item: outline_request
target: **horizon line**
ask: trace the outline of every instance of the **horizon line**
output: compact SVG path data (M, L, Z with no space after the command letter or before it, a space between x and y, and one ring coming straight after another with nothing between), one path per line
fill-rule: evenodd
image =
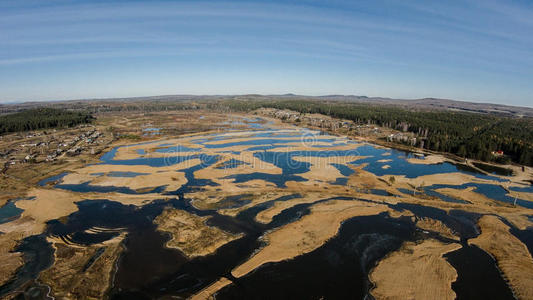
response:
M460 100L456 99L432 97L410 98L397 98L381 96L373 96L349 94L335 94L313 95L296 94L292 93L274 94L244 93L246 94L171 94L151 95L116 97L90 98L79 98L46 100L14 100L0 101L0 105L15 105L37 103L71 102L80 101L94 101L117 100L132 100L144 98L175 97L229 97L248 96L271 97L301 97L314 98L337 97L348 97L365 98L369 100L380 100L403 101L432 100L453 101L473 104L478 105L495 105L508 107L525 108L533 109L533 106L521 106L498 103L467 100Z

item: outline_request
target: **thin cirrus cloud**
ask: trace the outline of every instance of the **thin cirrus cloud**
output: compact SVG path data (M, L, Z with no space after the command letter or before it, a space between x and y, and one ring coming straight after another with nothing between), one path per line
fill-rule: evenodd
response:
M533 5L529 3L486 0L440 1L307 1L301 1L153 2L129 1L46 1L7 1L0 4L0 91L0 101L71 98L86 93L89 98L102 86L119 77L125 79L106 95L110 97L131 93L158 94L163 91L178 93L186 91L204 95L205 82L210 82L209 91L249 91L250 86L260 87L262 91L320 94L345 93L409 98L426 97L440 97L530 105L533 88L526 84L533 74ZM83 85L72 82L70 78L86 78ZM230 76L223 80L218 76L224 71ZM283 74L283 82L276 78L271 74ZM190 78L202 78L202 84L197 83ZM64 86L77 87L72 92ZM292 83L296 90L289 90Z

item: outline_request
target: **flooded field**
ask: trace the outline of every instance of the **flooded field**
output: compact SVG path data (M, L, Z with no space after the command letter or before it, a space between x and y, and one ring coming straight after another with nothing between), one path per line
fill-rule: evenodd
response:
M37 299L58 298L99 298L124 299L181 298L206 299L213 296L219 299L344 299L385 298L396 295L413 295L417 298L434 297L440 299L486 299L490 296L505 299L533 297L533 260L531 256L533 237L533 187L504 171L463 164L435 155L422 158L410 153L311 130L277 124L258 117L234 118L230 123L248 128L187 135L169 139L162 137L158 128L147 127L143 131L157 140L118 146L102 155L99 162L48 178L28 192L30 198L12 200L0 208L0 230L5 238L20 241L15 251L21 253L22 267L12 270L10 276L0 284L0 296ZM491 243L490 237L495 231L513 238L512 243Z

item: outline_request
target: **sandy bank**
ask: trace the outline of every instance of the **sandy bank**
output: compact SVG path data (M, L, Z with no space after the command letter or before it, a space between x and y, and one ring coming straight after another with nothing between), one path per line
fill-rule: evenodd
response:
M63 177L62 184L81 184L89 181L91 185L108 186L127 187L134 190L150 188L166 185L166 190L176 190L187 181L186 180L183 172L177 172L179 170L191 167L201 163L200 159L192 159L178 164L162 167L152 167L144 165L113 165L105 164L91 165L77 169ZM142 174L134 177L119 176L108 176L116 172L137 173Z
M447 161L446 158L440 155L427 155L429 156L425 156L423 159L417 158L411 158L407 159L408 162L412 164L438 164Z
M301 197L288 200L275 202L271 207L258 213L255 218L258 222L265 224L272 222L272 218L280 213L284 210L299 204L307 203L311 203L315 202L319 200L328 198L328 195L311 193L305 195Z
M305 156L301 157L293 157L294 161L305 162L310 163L309 171L298 175L311 181L335 181L336 178L345 177L333 164L338 164L343 165L351 169L351 168L347 163L354 161L361 158L360 156L338 156L322 157Z
M391 159L380 159L382 160L378 160L375 162L382 163L386 163L394 161Z
M501 269L518 299L533 299L533 259L526 246L517 238L509 232L510 227L505 224L496 216L483 216L478 223L481 229L481 235L474 239L469 240L470 243L478 246L485 251L489 253L496 259L498 267Z
M489 198L481 194L474 192L475 187L469 187L464 189L446 188L436 189L435 191L458 199L468 201L476 205L489 206L508 206L509 204Z
M417 177L413 178L407 178L402 175L394 175L396 183L399 184L403 183L418 187L421 186L429 186L434 184L455 185L461 185L470 182L498 183L496 182L478 179L473 176L457 172L455 173L440 173L422 176ZM389 180L390 175L385 175L380 177L385 180Z
M218 280L191 297L189 300L203 300L214 299L213 294L220 290L226 286L232 283L229 279L223 277Z
M28 192L28 197L35 197L35 200L21 200L16 202L15 205L19 208L24 209L21 215L23 217L27 216L31 218L35 221L31 230L33 234L39 234L44 230L46 221L60 218L60 217L68 215L78 210L76 204L74 203L82 199L80 197L66 191L34 188Z
M436 240L430 239L417 244L412 242L405 242L401 249L391 254L379 262L370 275L370 279L376 286L372 289L371 294L378 299L455 299L455 294L451 287L451 283L456 280L457 274L454 268L442 257L444 254L455 250L461 248L460 244L445 244Z
M335 200L317 204L311 208L311 213L296 221L267 234L264 238L268 245L263 248L244 263L233 270L232 275L236 277L240 277L245 275L263 264L270 262L277 262L292 258L312 251L319 247L332 237L336 235L343 221L349 218L357 216L374 215L388 210L388 206L357 201L347 201Z
M41 233L44 230L46 221L57 219L70 214L78 210L76 202L84 200L100 200L103 198L101 193L77 193L61 190L38 188L32 188L26 196L35 198L32 200L19 200L14 204L19 208L24 209L20 217L28 217L32 222L25 222L25 231L28 235ZM131 195L114 193L107 193L104 199L119 202L125 205L136 205L138 206L146 204L153 200L166 198L158 194Z

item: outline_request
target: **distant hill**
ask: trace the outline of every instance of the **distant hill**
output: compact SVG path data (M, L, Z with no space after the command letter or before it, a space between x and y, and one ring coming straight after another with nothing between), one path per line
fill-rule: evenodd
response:
M499 104L470 102L447 99L430 98L414 99L397 99L382 97L374 97L351 95L335 95L313 96L298 95L290 93L281 95L261 95L257 94L235 95L168 95L120 98L86 99L40 102L31 102L7 104L0 104L0 113L5 113L17 111L33 107L50 106L68 107L74 103L85 105L89 103L129 102L158 101L162 102L234 99L262 100L273 99L300 99L332 101L340 101L366 103L380 105L388 105L401 106L408 109L421 110L448 110L492 114L515 117L533 117L533 108L525 107L511 106Z
M341 101L346 101L366 103L382 104L395 105L420 109L428 109L449 110L470 112L498 114L503 115L509 115L517 117L521 117L525 116L529 117L533 117L533 108L513 106L499 104L471 102L446 99L430 98L415 99L411 100L377 97L357 96L330 95L326 96L310 97L313 98L318 98L326 100Z

